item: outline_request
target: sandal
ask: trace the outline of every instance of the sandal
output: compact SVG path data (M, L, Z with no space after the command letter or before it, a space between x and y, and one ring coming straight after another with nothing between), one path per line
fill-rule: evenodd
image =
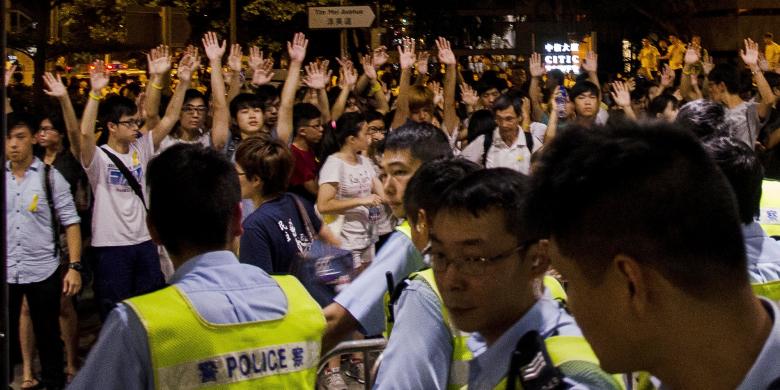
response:
M21 386L20 388L24 390L32 390L39 389L41 385L39 381L37 379L33 378L31 379L26 379L21 382Z

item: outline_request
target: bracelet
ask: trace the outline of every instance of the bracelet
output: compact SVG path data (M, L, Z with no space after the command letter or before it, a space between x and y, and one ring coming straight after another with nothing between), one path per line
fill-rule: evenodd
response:
M102 96L96 94L92 92L89 93L89 98L96 101L100 101L102 100Z
M154 89L161 90L164 88L160 85L156 83L152 82L151 85Z
M371 90L371 93L374 94L380 91L381 90L381 86L378 82L376 83L375 83Z

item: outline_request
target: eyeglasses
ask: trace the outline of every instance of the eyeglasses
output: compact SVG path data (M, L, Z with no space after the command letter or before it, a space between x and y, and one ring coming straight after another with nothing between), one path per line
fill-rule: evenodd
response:
M385 132L385 128L383 127L379 127L369 126L367 129L368 134L372 134L383 133Z
M485 271L488 265L497 261L508 257L522 250L535 242L535 240L524 242L516 247L491 257L470 257L454 259L449 259L442 254L432 252L430 244L423 250L423 254L429 256L432 268L435 273L444 273L449 265L454 265L462 274L470 276L481 276Z
M182 111L186 113L192 113L197 112L202 114L207 112L208 108L205 106L194 106L187 105L183 106Z
M38 132L47 132L58 133L57 129L51 126L43 126L38 129Z
M128 120L124 121L120 121L115 123L123 125L130 127L135 126L140 128L144 125L144 121L142 120Z

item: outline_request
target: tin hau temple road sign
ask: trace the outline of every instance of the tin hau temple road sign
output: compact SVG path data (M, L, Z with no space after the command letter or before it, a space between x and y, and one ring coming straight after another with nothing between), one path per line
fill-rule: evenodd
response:
M341 6L337 7L310 7L308 11L309 29L333 29L356 28L366 28L371 26L376 16L370 6Z

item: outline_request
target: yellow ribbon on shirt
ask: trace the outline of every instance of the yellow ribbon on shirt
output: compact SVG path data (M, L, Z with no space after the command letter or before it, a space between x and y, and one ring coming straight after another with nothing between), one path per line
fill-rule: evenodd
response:
M133 166L139 165L139 162L138 155L137 151L134 151L132 157L132 162Z
M29 206L28 207L28 211L32 212L36 212L39 199L39 196L36 194L34 194L31 202Z

